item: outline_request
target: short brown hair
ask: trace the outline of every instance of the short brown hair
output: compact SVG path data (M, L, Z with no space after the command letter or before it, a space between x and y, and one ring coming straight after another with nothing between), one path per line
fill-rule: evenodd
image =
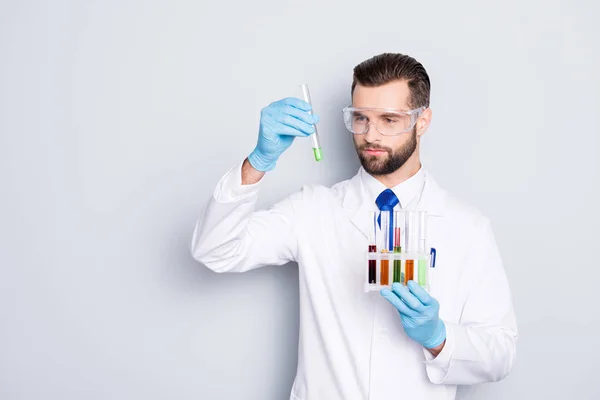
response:
M356 66L353 71L352 95L357 84L368 87L374 87L383 85L396 80L406 80L410 91L410 95L408 101L411 108L417 108L422 106L429 107L430 97L430 82L429 77L423 65L410 56L398 53L383 53L364 61Z

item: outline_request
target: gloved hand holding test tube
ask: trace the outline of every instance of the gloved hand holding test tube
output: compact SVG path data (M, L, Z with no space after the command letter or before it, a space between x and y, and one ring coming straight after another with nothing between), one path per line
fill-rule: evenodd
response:
M316 161L320 161L322 158L322 152L320 144L319 137L316 125L313 125L314 129L314 133L310 135L312 143L313 150L314 156ZM312 106L309 89L307 84L302 84L301 87L303 94L303 100ZM312 115L312 110L307 112Z
M311 112L312 105L296 97L288 97L272 103L261 110L258 139L255 147L248 157L248 161L252 167L258 171L265 172L273 170L280 157L292 144L296 137L306 137L312 135L315 131L315 125L319 119L317 114Z

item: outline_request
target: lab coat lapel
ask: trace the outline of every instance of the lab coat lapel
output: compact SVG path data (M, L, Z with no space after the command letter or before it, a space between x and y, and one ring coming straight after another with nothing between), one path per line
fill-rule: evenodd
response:
M429 172L427 172L426 175L422 198L420 203L416 209L427 212L429 217L443 217L446 210L446 192L440 188Z
M350 181L346 189L346 193L343 200L343 207L346 211L352 223L365 237L369 238L369 229L373 222L369 220L369 211L376 211L377 209L374 200L368 199L360 175L360 170Z

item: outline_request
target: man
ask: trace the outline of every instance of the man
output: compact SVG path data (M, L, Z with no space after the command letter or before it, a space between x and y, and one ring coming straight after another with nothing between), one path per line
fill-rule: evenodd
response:
M455 399L456 385L495 381L507 376L514 362L517 329L508 283L488 219L475 209L464 204L439 187L420 162L419 144L431 121L429 77L421 64L409 56L385 53L367 60L355 67L352 88L352 106L344 109L345 122L352 135L362 167L354 177L330 187L307 186L267 210L254 210L262 179L296 138L310 135L319 118L308 113L310 105L298 99L285 99L274 103L262 110L257 144L246 160L233 168L222 178L197 223L192 240L192 255L215 272L241 272L267 265L282 265L291 261L299 262L300 334L297 372L290 398L298 400L407 399ZM437 251L434 281L429 293L412 281L406 286L397 283L379 293L363 293L366 265L364 254L368 246L369 210L391 210L417 209L428 212L428 241Z

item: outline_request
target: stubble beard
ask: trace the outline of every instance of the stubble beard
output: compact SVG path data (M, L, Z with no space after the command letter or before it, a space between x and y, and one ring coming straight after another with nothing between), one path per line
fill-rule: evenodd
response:
M417 145L417 140L416 129L412 128L410 140L401 147L395 151L393 149L366 143L359 147L355 147L362 166L366 172L374 176L388 175L395 172L403 166L413 154L415 152ZM367 148L387 151L387 157L384 156L366 155L362 152Z

